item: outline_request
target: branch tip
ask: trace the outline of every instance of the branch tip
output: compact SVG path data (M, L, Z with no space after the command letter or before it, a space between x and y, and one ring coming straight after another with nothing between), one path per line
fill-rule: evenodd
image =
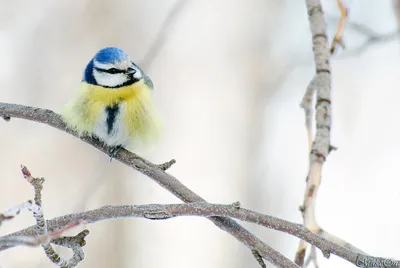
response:
M330 152L338 150L339 149L335 146L331 145L329 145L329 152Z
M21 171L25 179L28 177L31 177L31 174L27 167L23 165L21 165Z
M258 251L254 249L251 250L251 251L253 255L259 264L262 268L266 268L266 265L264 261Z
M165 171L171 167L172 165L176 163L176 160L174 159L171 160L162 164L159 164L158 167L164 171Z

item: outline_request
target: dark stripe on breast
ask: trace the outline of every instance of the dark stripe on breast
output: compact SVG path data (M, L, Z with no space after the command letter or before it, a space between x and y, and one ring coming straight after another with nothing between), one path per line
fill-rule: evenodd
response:
M107 117L106 121L107 125L107 131L109 135L111 133L114 126L115 121L117 116L119 112L119 105L117 104L112 106L108 106L105 108L106 114L107 112Z

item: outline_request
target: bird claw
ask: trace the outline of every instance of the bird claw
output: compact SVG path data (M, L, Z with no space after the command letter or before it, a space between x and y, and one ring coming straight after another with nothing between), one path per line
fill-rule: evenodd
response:
M118 153L123 147L119 145L117 146L111 147L109 151L110 161L110 162L115 158Z

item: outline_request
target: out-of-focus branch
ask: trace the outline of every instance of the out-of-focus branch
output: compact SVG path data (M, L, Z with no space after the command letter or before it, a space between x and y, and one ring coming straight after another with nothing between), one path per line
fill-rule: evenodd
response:
M0 237L0 246L24 246L35 247L48 242L54 243L56 242L65 240L70 241L77 241L74 239L78 239L81 245L85 242L81 236L83 235L78 235L75 237L59 237L64 231L70 229L76 225L70 224L72 225L63 226L62 229L47 235L31 235L27 236L25 235L18 236ZM35 202L34 204L31 200L30 200L10 208L2 213L0 213L0 226L2 221L11 220L20 213L23 209L27 209L33 212L41 210L40 209ZM69 247L74 243L64 243L63 246ZM88 231L86 230L80 233L87 233Z
M65 237L58 237L58 235L51 234L39 236L40 235L28 235L12 236L0 237L0 247L9 247L22 246L35 247L39 246L44 243L50 242L58 245L67 247L71 248L74 245L79 245L82 247L86 244L84 237L89 233L88 230L84 230L77 235L72 237L67 236ZM67 225L66 227L63 227L62 232L69 229Z
M319 0L306 0L307 10L312 39L316 73L307 89L305 94L309 95L311 90L316 92L316 132L309 157L309 167L303 204L301 208L304 224L310 231L317 232L320 230L315 217L315 203L321 180L322 167L331 149L330 140L331 112L331 100L330 96L331 86L331 80L329 58L330 55L327 43L326 25L321 4ZM300 241L295 258L295 263L300 266L303 266L307 247L307 243ZM307 112L305 108L306 114L307 117Z
M358 32L368 37L366 39L363 43L356 47L351 49L352 50L346 50L346 53L343 53L343 56L354 56L359 55L366 51L370 46L375 44L387 42L397 39L399 37L400 29L396 30L393 32L383 34L377 33L364 25L354 22L350 22L347 24L347 28Z
M140 64L142 68L148 70L162 48L164 46L167 35L172 24L176 18L183 8L184 4L189 0L177 0L171 9L167 16L158 33L157 34L155 39L148 50Z
M389 42L398 38L400 33L400 27L397 27L397 30L387 33L379 33L375 31L360 23L351 20L346 22L346 29L354 31L360 34L365 36L366 38L362 43L353 48L347 48L345 52L341 53L340 57L344 57L359 56L364 52L371 46L375 44ZM336 17L332 15L327 15L327 19L330 21L337 21Z
M8 209L2 213L0 213L0 227L2 223L4 221L10 220L17 216L22 210L31 208L33 203L31 202L33 201L29 200L25 202Z
M338 237L333 235L322 229L320 229L320 230L318 233L319 236L324 238L336 244L348 249L353 252L355 252L360 254L369 255L363 251L355 246L344 240Z
M41 192L43 188L44 178L36 178L32 176L30 172L25 166L21 166L21 170L24 177L34 188L34 206L31 207L36 223L35 230L36 228L36 236L32 237L33 241L36 237L38 244L39 242L45 252L47 257L56 265L63 268L72 268L77 266L84 258L84 254L82 247L85 243L84 239L89 232L86 229L75 237L69 238L58 238L55 240L57 244L70 247L73 252L73 256L68 260L66 260L56 253L50 242L51 238L48 234L48 230L46 220L45 221L42 207ZM69 224L58 229L64 230L70 226L71 226L71 221ZM55 236L62 232L52 233Z
M322 251L325 257L329 257L330 253L336 255L354 264L359 265L365 263L377 263L385 261L388 263L396 263L395 260L373 257L355 252L353 252L326 239L310 231L302 225L294 223L250 210L238 207L235 203L230 205L211 204L206 202L198 202L186 204L156 204L135 206L131 205L105 206L94 210L62 216L48 221L48 226L49 230L61 228L72 222L93 223L104 220L134 217L156 220L163 220L181 216L216 217L229 217L256 224L292 235L304 240L317 247ZM35 225L23 230L5 237L10 237L24 235L30 235L35 233Z
M397 28L400 28L400 0L393 0L393 9L397 22Z
M348 11L344 4L343 4L342 0L337 0L337 2L341 15L337 28L337 30L332 42L330 50L331 55L332 54L334 54L336 47L338 44L343 48L345 48L345 45L343 41L343 32L345 27L346 21L348 17Z
M314 264L314 268L319 268L318 263L317 255L317 251L315 246L313 246L312 245L311 250L308 256L305 260L303 267L308 267L308 266L312 261Z
M119 161L146 175L186 203L197 202L205 202L205 200L189 189L174 177L168 174L158 165L152 163L124 149L119 150L114 159ZM0 102L0 117L9 119L13 117L20 118L43 123L70 134L93 146L108 156L110 148L98 140L91 137L84 136L80 137L66 126L59 115L50 110L13 104L3 103ZM263 242L232 219L224 217L210 217L208 219L221 229L229 233L245 245L251 250L255 250L267 261L279 267L299 267L290 260ZM6 248L0 246L0 251Z

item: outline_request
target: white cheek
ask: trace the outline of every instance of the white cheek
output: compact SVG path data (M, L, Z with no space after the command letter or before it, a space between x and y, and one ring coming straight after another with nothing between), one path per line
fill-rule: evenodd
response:
M128 80L125 74L117 73L119 74L112 74L101 72L94 70L93 74L97 84L104 86L111 87L115 87L121 85L126 82Z

